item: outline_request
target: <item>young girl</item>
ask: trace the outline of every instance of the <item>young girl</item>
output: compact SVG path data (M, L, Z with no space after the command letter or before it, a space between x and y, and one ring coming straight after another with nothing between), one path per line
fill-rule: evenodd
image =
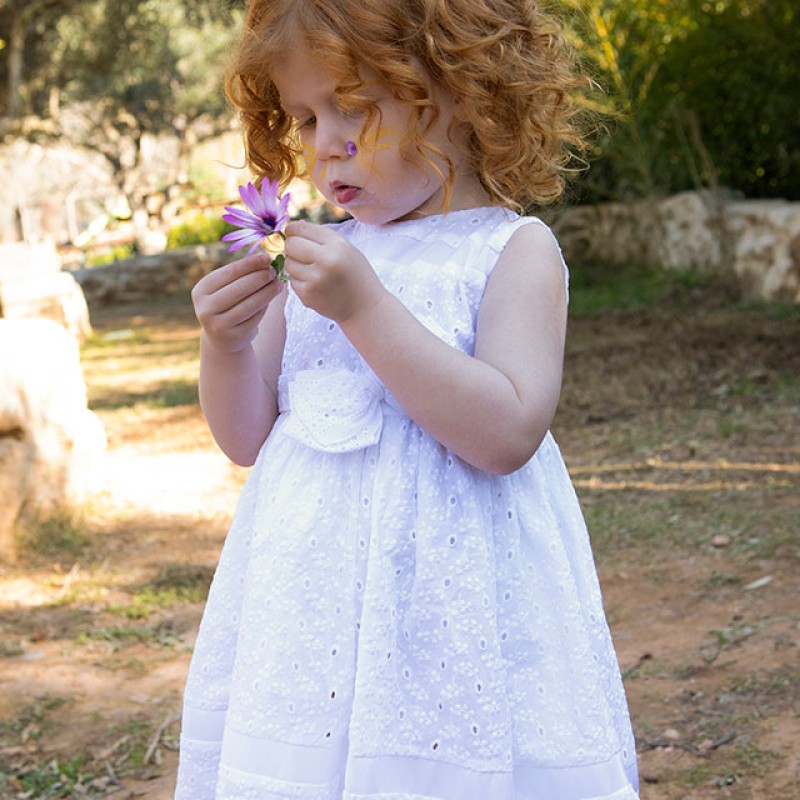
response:
M192 295L201 327L201 402L218 443L235 462L254 466L239 503L209 597L187 682L177 796L181 800L635 800L637 781L633 738L584 523L561 456L548 431L559 397L566 319L566 270L551 232L535 218L516 214L525 206L559 196L569 145L578 143L570 100L576 81L557 26L531 0L252 0L226 87L244 123L249 163L258 177L286 183L304 167L321 194L354 217L336 226L290 223L285 248L286 289L262 255L248 256L201 279Z

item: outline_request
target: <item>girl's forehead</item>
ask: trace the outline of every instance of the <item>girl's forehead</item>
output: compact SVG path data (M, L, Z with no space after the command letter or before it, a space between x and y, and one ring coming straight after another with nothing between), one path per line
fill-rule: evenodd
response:
M270 76L281 98L282 104L304 103L314 98L327 98L338 93L343 81L326 62L324 56L314 52L307 42L298 39L272 67ZM379 79L378 75L363 64L357 64L353 75L347 77L347 84L357 83L359 95L376 100L389 91L389 87Z

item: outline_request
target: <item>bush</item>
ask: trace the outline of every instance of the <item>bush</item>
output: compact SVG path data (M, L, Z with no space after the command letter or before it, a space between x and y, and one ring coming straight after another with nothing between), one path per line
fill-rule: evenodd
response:
M100 266L131 258L135 253L135 247L131 244L117 245L105 250L86 257L86 266Z
M597 141L591 169L577 187L582 201L629 199L717 185L739 191L748 197L779 197L800 201L800 116L797 112L796 83L800 68L800 11L795 0L715 0L589 0L592 13L574 18L578 42L606 93L602 103L609 112L607 132Z
M199 212L184 222L170 229L167 239L167 249L173 249L186 246L218 242L223 235L235 229L219 217Z

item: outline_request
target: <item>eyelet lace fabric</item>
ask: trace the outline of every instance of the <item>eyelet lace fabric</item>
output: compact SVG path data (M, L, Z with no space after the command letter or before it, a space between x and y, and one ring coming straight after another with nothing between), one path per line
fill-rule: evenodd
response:
M244 487L208 599L186 685L177 800L637 800L637 782L633 736L583 517L557 445L549 434L528 464L508 477L486 474L459 460L407 417L334 323L307 309L291 293L286 305L287 337L280 382L280 415ZM477 311L492 267L515 229L540 222L494 207L376 227L347 221L338 229L366 254L385 286L431 331L452 346L473 354Z

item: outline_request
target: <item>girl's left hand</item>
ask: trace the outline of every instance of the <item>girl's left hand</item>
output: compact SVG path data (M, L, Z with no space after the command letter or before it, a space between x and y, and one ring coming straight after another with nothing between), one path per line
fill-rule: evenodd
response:
M289 223L285 231L286 236L284 269L290 280L292 287L303 304L322 315L339 323L344 322L377 302L385 290L369 262L363 254L342 236L329 228L303 221Z

